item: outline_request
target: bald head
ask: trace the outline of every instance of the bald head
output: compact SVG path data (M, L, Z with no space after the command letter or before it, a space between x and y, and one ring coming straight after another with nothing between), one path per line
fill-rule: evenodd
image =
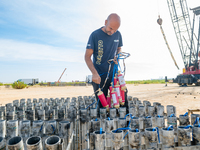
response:
M106 21L105 19L105 25L103 29L102 30L109 35L111 35L115 33L118 29L120 26L120 21L121 23L120 18L116 13L113 13L109 15L107 19Z
M112 21L120 24L120 17L115 13L113 13L109 15L107 19L108 22Z

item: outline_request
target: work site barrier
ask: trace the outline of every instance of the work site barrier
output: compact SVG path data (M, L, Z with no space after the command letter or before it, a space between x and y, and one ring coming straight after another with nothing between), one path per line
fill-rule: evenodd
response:
M193 150L200 149L200 129L199 114L191 114L190 117L187 113L177 116L176 107L171 105L164 107L159 102L155 102L152 104L148 101L142 101L135 97L128 96L128 107L121 107L118 109L114 108L110 108L109 111L105 108L98 108L95 97L85 96L78 96L80 97L66 98L41 98L14 100L13 102L0 107L0 150L11 150L15 149L26 150L94 150L116 150L120 149L127 150L143 150L147 149L166 150Z

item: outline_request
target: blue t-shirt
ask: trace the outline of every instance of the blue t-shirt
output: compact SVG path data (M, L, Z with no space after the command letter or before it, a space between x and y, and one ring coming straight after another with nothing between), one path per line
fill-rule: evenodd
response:
M122 42L122 38L120 32L118 31L111 35L109 35L106 33L100 28L101 29L98 29L93 32L92 33L89 38L86 49L93 49L93 62L94 66L99 74L105 74L108 72L109 66L108 60L113 59L116 54L117 50L117 48L123 46ZM112 65L111 69L109 73L112 73L114 64L113 62Z

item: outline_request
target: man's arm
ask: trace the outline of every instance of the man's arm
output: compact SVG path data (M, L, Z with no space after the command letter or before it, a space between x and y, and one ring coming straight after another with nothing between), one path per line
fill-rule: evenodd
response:
M117 54L121 52L121 47L118 47L117 50Z
M92 81L96 83L96 84L100 84L101 80L101 79L96 69L95 68L91 59L91 57L93 53L93 49L86 49L85 56L85 61L88 67L92 73Z
M117 49L117 53L115 54L119 54L121 51L121 47L118 47ZM113 61L114 61L115 64L118 64L117 59L117 57L115 56Z

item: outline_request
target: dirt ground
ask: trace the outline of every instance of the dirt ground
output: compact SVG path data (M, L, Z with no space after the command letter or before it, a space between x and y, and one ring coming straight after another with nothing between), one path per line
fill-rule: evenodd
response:
M152 105L154 101L155 102L160 102L164 107L165 105L165 111L167 105L172 105L176 106L177 114L177 116L181 114L184 114L189 109L200 109L200 87L196 86L180 87L176 84L170 84L166 87L165 88L165 84L141 84L139 85L129 84L127 85L128 91L128 96L131 96L136 97L143 101L143 100L147 100L151 102ZM5 88L4 86L0 86L0 104L4 105L13 101L14 100L25 98L25 99L29 98L33 99L34 98L59 98L64 97L64 98L68 97L89 96L93 94L93 90L92 86L77 86L55 87L47 87L35 86L24 89L19 89Z

